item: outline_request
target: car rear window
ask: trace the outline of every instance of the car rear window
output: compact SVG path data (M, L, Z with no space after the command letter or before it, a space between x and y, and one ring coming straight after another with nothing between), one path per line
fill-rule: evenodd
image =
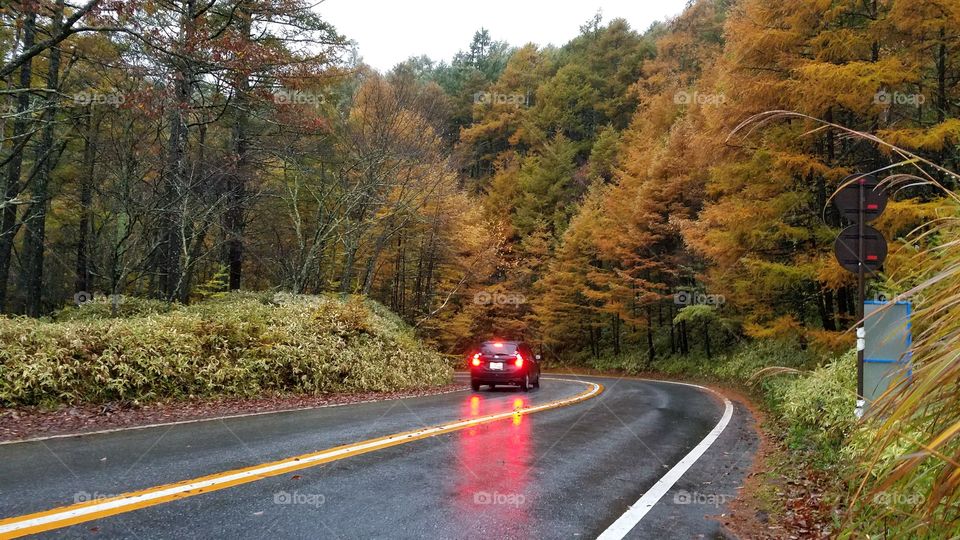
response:
M514 354L517 349L517 344L508 342L486 342L481 345L480 352L485 355L500 354Z

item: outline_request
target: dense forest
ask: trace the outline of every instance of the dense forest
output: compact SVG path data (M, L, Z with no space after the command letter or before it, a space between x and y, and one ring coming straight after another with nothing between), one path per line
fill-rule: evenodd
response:
M303 0L29 0L15 0L0 6L0 186L0 310L41 317L72 303L137 296L185 303L230 290L361 293L386 304L442 349L458 353L475 337L493 334L523 337L542 345L546 355L571 359L635 353L650 361L695 350L709 354L745 337L799 336L802 343L833 350L848 349L855 315L855 280L834 261L832 249L842 222L828 200L850 174L883 169L901 158L884 145L821 128L814 118L870 133L954 171L960 164L960 9L955 0L892 2L877 0L695 0L676 18L639 30L625 20L593 18L563 47L504 43L482 28L450 63L416 56L383 74L368 67L322 13ZM878 226L891 242L891 258L869 294L895 295L911 284L897 271L928 245L945 242L937 235L905 240L916 227L937 216L943 193L922 185L900 188ZM780 110L800 114L768 121L754 115ZM955 189L951 176L939 176L945 187Z

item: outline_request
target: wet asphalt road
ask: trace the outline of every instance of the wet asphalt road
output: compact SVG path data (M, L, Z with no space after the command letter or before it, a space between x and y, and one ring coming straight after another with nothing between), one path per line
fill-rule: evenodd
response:
M695 388L658 382L570 375L562 378L599 382L606 388L600 396L571 406L503 420L347 458L283 475L42 533L47 538L595 538L715 427L724 410L716 397ZM186 424L0 446L0 519L253 465L403 431L553 401L585 391L584 383L546 379L541 389L526 393L510 389L455 392L443 395ZM719 524L708 516L721 514L742 481L757 445L749 413L737 405L730 425L709 450L635 527L629 538L723 538Z

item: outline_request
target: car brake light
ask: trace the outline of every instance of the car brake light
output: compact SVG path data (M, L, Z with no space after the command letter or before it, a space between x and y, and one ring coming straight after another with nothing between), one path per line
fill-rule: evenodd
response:
M522 356L518 351L516 354L516 358L515 363L516 367L522 367L524 361Z
M472 362L471 362L473 366L478 366L481 364L480 357L480 353L476 353L473 357Z

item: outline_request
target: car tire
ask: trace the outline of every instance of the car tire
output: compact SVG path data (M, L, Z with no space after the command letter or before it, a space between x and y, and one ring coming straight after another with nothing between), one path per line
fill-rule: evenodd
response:
M540 378L539 373L533 384L533 387L537 389L541 388L540 387Z
M474 392L478 392L480 389L480 384L476 382L471 381L471 388Z
M529 391L531 385L530 384L529 374L525 375L525 376L523 381L521 381L520 386L520 390L525 391L523 392Z

